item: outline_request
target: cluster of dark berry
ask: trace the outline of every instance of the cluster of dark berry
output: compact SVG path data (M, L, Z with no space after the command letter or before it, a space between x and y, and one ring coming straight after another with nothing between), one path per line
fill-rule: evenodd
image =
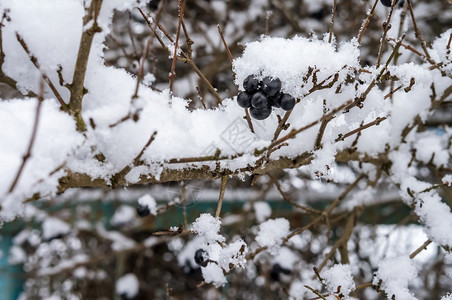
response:
M281 81L277 78L265 77L260 81L253 75L249 75L244 80L243 84L245 91L238 94L237 99L238 105L244 108L250 108L250 113L253 118L259 120L263 120L269 117L272 110L272 106L281 108L287 111L293 109L296 100L289 94L281 92Z
M383 5L387 7L391 7L392 6L392 2L394 1L391 0L380 0L382 4ZM395 5L399 2L399 0L395 0L394 6Z

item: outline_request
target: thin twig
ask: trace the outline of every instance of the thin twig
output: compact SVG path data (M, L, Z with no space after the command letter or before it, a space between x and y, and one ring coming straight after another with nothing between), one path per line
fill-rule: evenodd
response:
M201 103L204 109L207 109L204 98L200 89L197 85L196 88L196 89L198 93Z
M176 62L177 58L177 54L179 45L178 46L180 36L180 32L184 15L185 5L185 0L179 0L178 5L179 14L179 18L178 25L176 33L176 39L174 45L174 50L172 62L171 69L169 77L169 87L170 91L172 91L174 80L176 76L175 69Z
M307 125L300 128L296 130L294 129L289 133L281 138L275 141L270 144L269 148L272 148L290 139L294 138L297 134L310 128L333 116L338 112L352 103L352 100L351 100L346 101L346 102L334 109L329 113L324 115L320 118L312 122Z
M365 124L343 135L341 135L335 140L336 142L341 141L350 136L362 131L363 130L375 125L378 126L380 123L388 118L388 116L383 116L385 117L377 117L375 120Z
M329 252L321 263L318 268L318 272L322 272L320 271L325 267L327 263L335 253L336 250L340 247L347 244L347 243L350 238L353 231L353 229L355 225L355 221L358 216L359 212L359 210L355 210L355 212L348 217L350 218L348 218L342 234L341 236L333 246ZM316 279L314 275L312 279Z
M36 138L40 116L40 113L44 95L44 79L40 80L40 88L38 96L38 101L36 109L35 118L31 136L26 152L22 158L22 163L19 168L14 180L13 181L9 189L8 193L12 193L14 190L18 182L27 161L31 156L31 152Z
M152 44L153 40L156 36L156 27L158 26L159 22L163 9L165 5L159 5L154 22L154 26L153 26L144 13L139 7L137 8L151 29L150 36L148 39L145 49L141 58L140 59L140 64L137 76L137 81L134 94L133 93L132 99L134 99L138 98L138 92L140 84L144 76L144 65L149 54L151 44Z
M277 140L282 130L285 128L286 124L287 121L291 114L293 110L289 110L291 111L287 111L284 116L280 121L276 130L275 131L272 141L273 141Z
M283 242L284 244L288 242L292 237L299 234L308 229L314 225L318 223L324 219L324 215L328 216L350 192L350 191L354 189L359 182L359 181L365 177L366 176L362 174L356 178L354 182L349 185L330 205L324 212L323 214L319 216L311 222L308 224L300 228L293 231L288 235L285 237Z
M418 27L412 7L411 0L407 0L407 3L410 13L413 23L416 38L420 41L421 45L422 48L426 56L428 61L432 64L436 64L435 63L431 58L429 52L428 52L425 40L423 38L422 33Z
M216 99L218 103L222 103L221 97L216 90L202 72L197 66L190 55L186 53L181 49L180 50L182 57L177 56L178 60L189 65L206 85L209 90ZM156 32L155 26L151 26L151 22L147 18L145 14L140 10L148 25L151 28L162 47L169 52L168 48L163 41ZM165 35L170 41L170 42L174 44L174 40L163 27L157 21L159 20L153 20L156 25Z
M17 81L12 78L8 76L2 71L2 67L5 59L5 54L3 50L3 41L2 30L4 26L4 21L10 21L10 19L8 15L9 9L5 9L3 13L2 17L0 21L0 82L4 83L12 88L16 90L18 90L18 88ZM32 92L33 91L28 91L28 93L24 96L31 97L37 97L36 93Z
M232 67L233 62L233 58L229 48L224 37L223 31L222 30L219 24L218 23L217 28L219 33L222 40L223 44L225 48L230 61Z
M56 88L53 84L49 77L47 75L40 67L40 65L37 58L32 54L23 38L16 31L16 37L18 41L24 50L28 55L31 61L40 72L43 79L48 85L54 94L60 104L63 111L68 111L68 105L66 104Z
M305 285L303 286L310 290L320 298L326 300L327 300L321 293L308 285Z
M332 8L332 15L330 24L329 33L329 38L328 42L331 44L334 33L334 26L335 16L337 4L337 0L334 0Z
M269 23L270 19L273 14L274 13L270 10L266 12L265 25L265 35L269 35Z
M130 39L134 55L135 58L139 58L137 50L133 36L130 24L130 16L127 25L127 29ZM125 50L123 47L123 51L125 54Z
M322 212L318 210L308 207L301 205L295 202L286 195L282 189L277 179L273 177L269 172L268 174L267 174L283 198L283 200L290 204L307 212L317 214L321 214Z
M449 37L448 44L447 42L446 50L449 51L450 50L450 46L452 41L452 32Z
M390 11L387 20L383 23L382 28L383 26L383 35L380 41L379 49L377 59L377 63L376 67L378 68L380 67L381 59L383 51L384 44L386 39L387 33L391 27L391 25L390 23L394 8L394 5L391 5Z
M157 133L157 131L154 131L147 142L144 146L140 152L134 159L132 162L132 166L131 165L126 165L123 169L113 176L112 183L113 187L115 187L115 182L117 182L126 175L131 170L133 165L134 166L138 166L140 164L141 158L144 153L150 145L154 140Z
M398 54L398 50L406 36L406 34L403 34L398 40L394 47L393 52L392 50L391 54L386 62L385 66L382 69L376 79L377 83L379 81L381 77L388 67L390 63L394 57L397 52Z
M245 118L249 127L251 132L255 134L254 129L251 118L249 113L249 109L247 108L245 108Z
M187 211L186 194L186 188L185 181L182 181L181 184L181 199L183 206L183 215L185 229L189 227L187 219Z
M427 241L423 243L420 247L410 254L410 259L412 259L416 256L422 251L427 248L427 246L432 242L429 238Z
M360 29L360 31L358 37L358 44L362 43L361 42L361 40L365 32L368 25L377 5L379 0L375 0L375 1L372 7L370 12L368 14L366 19L362 25Z
M223 200L225 192L227 182L228 178L228 175L223 175L221 179L221 186L219 198L217 207L215 216L217 217L215 218L219 218L221 211Z

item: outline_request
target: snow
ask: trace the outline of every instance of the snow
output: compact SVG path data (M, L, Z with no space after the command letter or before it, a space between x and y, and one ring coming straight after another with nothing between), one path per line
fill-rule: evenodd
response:
M445 185L450 187L452 184L452 175L450 174L446 175L442 178L442 183L445 184Z
M31 197L35 192L43 195L55 193L59 178L64 174L61 170L49 175L68 159L82 139L82 135L76 132L74 122L69 115L61 113L57 104L52 99L45 100L42 104L39 122L34 146L31 151L31 156L27 162L14 192L6 195L12 183L22 162L22 157L26 152L33 128L37 103L36 99L12 100L0 101L0 120L2 120L2 126L0 130L0 139L2 143L0 159L0 179L0 194L5 195L2 200L2 209L0 213L0 218L9 220L17 214L22 212L21 199Z
M137 200L139 205L143 206L148 208L151 214L156 215L157 213L157 205L156 201L151 195L147 194L145 195L144 195Z
M296 264L298 261L299 263L299 257L291 250L287 247L281 247L278 252L277 255L274 256L273 261L274 264L278 264L283 268L288 270L292 270Z
M9 253L8 262L11 264L15 264L24 263L26 260L27 256L24 250L20 247L16 246L12 246L9 251Z
M192 224L192 229L196 234L204 239L205 243L209 243L224 242L226 238L219 234L221 223L220 219L216 218L211 215L207 213L202 213Z
M258 233L256 237L256 242L262 247L267 247L271 252L276 253L278 249L281 245L284 239L289 233L290 225L288 220L284 218L279 218L275 219L271 219L259 225L259 229Z
M247 44L242 56L234 60L234 70L236 74L236 83L243 91L242 82L249 74L255 74L260 79L266 76L278 77L282 83L282 90L290 94L295 97L300 97L306 92L305 88L300 87L300 83L308 71L308 68L314 66L320 70L318 76L320 80L335 72L339 72L341 76L345 76L349 71L343 68L344 66L353 67L358 67L358 60L359 52L354 41L342 44L337 51L332 44L317 40L311 40L298 36L290 39L267 37L262 37L260 41L252 42Z
M327 290L331 293L342 294L344 295L344 299L351 299L347 296L355 289L355 283L353 279L351 267L350 265L336 264L329 269L322 272L321 276L324 280L323 282L326 286Z
M291 285L290 284L289 295L289 299L294 300L301 300L305 299L305 293L307 289L305 287L303 282L299 281L293 281Z
M59 219L52 217L47 217L44 221L42 225L42 235L44 240L49 240L58 236L67 234L70 230L71 229L69 225Z
M452 293L448 293L448 294L442 297L441 300L452 300Z
M416 152L416 158L423 162L427 164L431 160L434 165L439 166L447 165L449 158L449 152L445 146L441 137L434 135L430 132L427 132L423 134L419 134L418 138L414 145Z
M195 237L189 241L184 245L180 245L176 247L180 249L173 249L177 254L178 265L182 267L184 267L187 262L192 269L199 268L194 259L195 253L198 249L204 249L203 240L201 237ZM182 243L181 239L178 243Z
M261 223L271 216L272 211L270 206L267 202L259 201L257 202L255 202L253 206L255 211L257 221L260 223Z
M378 270L373 280L373 285L378 285L380 279L382 282L381 287L385 292L389 299L394 295L396 299L405 300L418 299L413 294L409 292L408 285L411 282L417 277L417 268L413 261L408 258L410 257L402 256L401 257L389 258L380 262Z
M188 109L190 99L180 98L168 90L154 91L150 87L156 80L155 74L145 74L136 99L131 99L137 79L123 69L106 66L103 57L104 41L111 28L110 24L114 9L124 10L133 7L134 1L110 0L103 3L98 22L102 29L94 38L87 69L82 113L85 123L94 122L84 133L77 132L73 118L61 110L54 94L46 87L34 145L14 192L9 192L30 140L38 102L36 98L0 100L0 142L0 177L1 221L9 221L21 214L27 219L43 220L42 238L37 230L24 230L13 242L19 244L28 241L35 246L41 243L40 252L50 251L59 245L41 242L68 233L71 228L67 223L29 206L25 211L22 203L34 195L53 197L59 190L60 180L70 172L86 174L93 179L103 179L109 184L115 174L127 167L132 168L125 178L130 186L145 178L159 179L164 170L183 170L188 167L202 169L205 173L216 169L234 172L253 166L259 158L253 152L268 146L272 140L278 118L285 113L275 107L270 118L264 121L253 121L256 131L252 133L243 119L244 111L234 103L237 98L224 99L223 104L211 109ZM417 117L424 122L431 114L432 92L439 97L452 85L450 55L446 49L452 30L448 29L433 42L429 51L435 63L444 62L438 69L430 70L431 62L418 64L404 61L407 51L401 48L402 61L387 68L388 75L399 78L395 84L400 90L385 100L390 90L378 82L368 94L361 108L353 107L346 113L339 112L326 126L321 147L313 149L319 130L319 124L301 132L284 146L271 154L271 160L283 157L291 159L309 151L313 156L310 166L295 170L336 182L349 183L355 179L354 173L343 173L335 155L351 146L356 135L341 141L337 137L381 117L388 117L381 124L362 130L354 146L361 157L377 158L387 152L390 160L389 184L399 190L399 196L419 217L425 235L418 234L412 240L429 238L437 245L452 245L452 212L431 183L423 180L418 164L432 164L437 167L450 166L450 129L445 127L443 135L430 129L419 133L416 127L406 136L401 136ZM361 49L355 39L337 44L300 36L285 38L263 36L247 43L241 56L234 59L235 84L242 90L242 81L249 75L278 77L282 82L282 90L299 99L288 121L292 129L302 128L347 101L359 98L375 80L382 68L361 67ZM9 20L2 28L5 61L1 70L17 82L21 92L38 91L40 74L16 39L16 32L22 36L28 47L52 82L58 83L57 71L60 65L65 82L72 82L81 33L91 25L82 26L85 1L73 0L61 1L1 0L0 11L9 8ZM212 262L201 269L205 281L219 287L226 283L226 275L234 267L244 268L249 245L237 237L229 241L220 233L221 226L240 220L231 215L227 223L209 214L201 214L190 228L197 236L184 245L182 241L174 242L172 251L177 253L179 265L199 268L193 258L196 249L204 249ZM259 225L255 243L273 253L272 261L290 270L297 264L297 253L281 245L291 230L289 221L283 218L271 219L272 211L267 202L261 201L252 204ZM390 298L394 294L397 299L415 299L407 287L416 279L417 268L415 264L426 251L410 261L400 248L396 257L371 259L378 268L374 283L382 282L382 288ZM334 294L341 285L341 292L347 297L355 287L350 266L338 264L322 273L328 291ZM359 191L343 201L340 208L350 210L358 205L370 205L386 199L378 190L364 184L357 187ZM98 234L109 240L113 251L127 250L137 246L136 242L122 233L97 227ZM170 160L214 154L218 149L223 157L241 154L238 158L214 162L169 164ZM139 288L138 279L131 273L117 280L117 294L137 295ZM129 224L136 218L135 209L129 205L120 205L111 219L111 225ZM89 260L85 255L78 255L40 273L50 274ZM351 164L353 169L367 174L371 180L376 179L380 165ZM138 198L138 204L147 207L154 216L157 211L156 201L149 193ZM396 38L399 30L401 9L394 10L388 37ZM307 239L294 237L288 242L296 248L324 246L318 240L307 246ZM297 177L295 187L326 191L324 182L304 183ZM305 290L301 281L294 281L289 289L292 298L304 297ZM267 3L262 0L245 13L249 19L258 18ZM24 262L25 255L17 245L11 249L11 262ZM309 12L314 12L332 1L304 1ZM243 32L243 16L224 30L231 31ZM317 82L333 83L331 88L314 91L314 76L309 72L314 72ZM215 44L221 42L215 28L206 28L206 34ZM67 103L70 95L66 88L56 84L56 88ZM130 119L111 127L130 113L139 113L137 122ZM440 180L445 185L451 186L452 175L444 174ZM212 9L222 12L226 5L216 0ZM159 241L151 237L143 242L147 248ZM90 228L88 223L77 220L75 228ZM146 151L142 151L153 132L156 137ZM131 165L140 153L143 164L138 166ZM187 82L177 83L175 91L186 89ZM389 234L386 242L393 247L395 238ZM377 15L383 15L383 7L377 6ZM105 161L95 159L97 154L103 154ZM409 22L407 17L402 27L407 28ZM330 80L336 73L337 83ZM81 268L77 276L85 275ZM441 299L452 299L449 294Z
M139 283L138 279L135 274L131 273L128 273L119 278L116 282L116 294L127 297L129 299L131 299L137 296L139 291Z
M214 263L207 263L209 264L205 267L201 268L203 278L206 283L210 283L214 285L215 287L219 287L225 284L227 281L222 269L216 264Z
M218 261L220 267L228 273L233 267L237 267L244 268L246 263L246 255L248 251L248 248L246 244L242 239L237 241L229 244L221 250L220 255Z
M111 247L113 251L120 251L133 248L136 244L135 241L125 236L124 234L117 231L107 231L102 227L98 224L97 229L98 233L106 239L111 241L112 242Z
M185 169L186 164L166 164L171 159L213 154L218 149L225 155L242 154L238 159L220 162L220 168L234 171L254 164L258 158L253 155L255 149L261 149L269 145L277 124L276 114L283 115L282 109L274 109L272 117L264 121L254 121L256 133L252 135L243 119L243 110L235 104L235 98L225 100L217 108L188 110L189 100L176 97L167 90L157 92L148 87L154 78L152 74L147 74L136 99L130 101L137 80L123 69L105 66L103 59L103 42L109 31L113 8L124 9L131 7L133 1L114 1L103 4L99 19L103 31L95 35L88 65L85 82L88 93L84 96L82 117L88 125L91 118L97 127L89 127L84 135L76 132L73 120L65 113L60 111L54 99L45 100L38 135L31 158L28 162L15 193L3 197L1 219L10 219L21 213L21 202L36 193L43 195L53 194L57 191L58 181L65 173L64 169L86 174L92 178L101 178L109 182L113 175L132 163L153 133L157 132L155 139L141 157L146 165L134 166L125 177L130 184L137 183L144 176L159 179L164 169ZM259 40L247 43L242 55L234 60L235 83L241 88L243 79L250 74L256 74L259 79L265 76L279 77L282 82L282 90L300 99L288 121L295 130L323 116L323 100L327 99L325 108L330 110L362 94L380 71L370 67L358 76L363 83L357 87L344 83L347 77L355 77L360 65L360 51L355 39L338 45L320 40L298 36L289 39L263 36ZM325 130L322 149L316 151L310 170L312 174L319 174L327 179L338 180L334 159L335 153L351 145L353 138L335 142L338 136L356 128L363 122L370 122L377 117L388 116L388 120L362 131L357 146L359 151L373 156L385 151L386 144L396 147L400 142L401 131L419 114L423 120L429 115L430 101L430 84L435 81L437 94L442 93L451 83L451 79L442 77L438 70L428 71L429 65L417 65L408 63L388 67L391 74L399 78L404 87L408 87L412 78L416 83L410 91L394 93L392 101L385 101L383 97L387 92L376 87L371 90L361 108L352 108L348 114L343 114L331 120ZM5 57L4 72L25 89L36 90L39 74L15 39L15 31L19 32L53 82L58 82L57 67L61 64L65 81L71 82L81 29L82 6L80 1L57 2L46 0L40 5L28 0L26 9L22 9L23 2L4 0L0 7L9 7L11 19L3 28ZM0 138L9 146L1 150L2 177L9 179L0 182L0 194L5 195L19 166L30 135L36 99L20 100L0 101L0 116L4 123ZM285 157L291 158L313 149L319 125L299 133L295 138L287 141L289 145L272 153L272 158ZM435 153L434 163L443 164L447 161L446 149L438 147L438 141L429 144L433 137L426 137L418 147L425 149L419 153L420 159L425 160L429 154ZM332 75L337 74L338 78L331 89L324 89L310 93L313 84L313 75L305 79L311 67L315 72L318 84L324 79L329 84ZM439 60L444 59L442 50L448 36L446 32L433 43L432 55ZM138 121L128 120L110 127L131 112L140 112ZM191 167L206 167L214 170L217 166L214 162L192 163ZM65 87L55 86L65 100L70 96ZM101 152L107 159L102 163L94 157ZM48 177L51 172L64 163L65 168ZM53 94L46 89L46 97L53 98ZM44 179L38 186L35 178ZM14 132L3 128L17 128ZM340 93L335 92L341 83Z
M110 223L114 226L119 226L124 225L129 223L133 220L135 219L136 212L134 208L128 205L120 205L116 210L111 219Z

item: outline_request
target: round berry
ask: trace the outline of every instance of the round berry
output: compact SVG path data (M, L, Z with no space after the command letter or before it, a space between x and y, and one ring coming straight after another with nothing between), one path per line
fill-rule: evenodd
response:
M148 206L140 205L136 208L137 214L141 217L145 217L149 215L150 213L150 211Z
M268 105L261 108L257 108L253 107L250 108L250 114L254 119L259 120L263 120L269 117L272 111L271 107L272 106L268 104Z
M251 106L251 96L249 93L245 92L240 92L237 97L237 103L240 107L245 108L247 108Z
M243 83L243 86L246 92L251 93L256 92L259 87L259 81L254 75L250 75L246 77Z
M261 92L257 92L251 96L251 106L255 108L262 108L269 105L269 100L267 96L263 93Z
M281 99L284 94L280 92L279 93L272 97L270 97L270 102L272 106L279 108L281 104Z
M383 5L387 7L391 7L392 6L392 2L394 1L390 0L380 0L380 1L382 4ZM395 5L399 2L399 0L395 0L394 6Z
M157 9L159 5L160 0L150 0L147 4L148 9L152 10L153 11L157 10Z
M271 77L266 77L262 79L261 87L265 94L271 97L275 96L279 91L280 93L281 85L281 81L277 78L272 79Z
M291 274L291 270L284 268L277 263L273 265L271 270L270 273L270 279L273 281L279 281L280 277L280 274L290 275Z
M284 110L288 111L292 109L295 105L295 98L293 97L289 94L284 94L281 98L280 103L280 107Z
M209 259L209 255L206 251L202 249L198 249L195 253L194 259L197 264L205 267L206 266Z

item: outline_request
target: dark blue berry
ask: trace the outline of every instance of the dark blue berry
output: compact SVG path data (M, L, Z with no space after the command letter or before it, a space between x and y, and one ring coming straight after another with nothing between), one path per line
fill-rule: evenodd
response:
M270 97L270 102L272 106L279 108L281 104L281 99L284 94L280 92L281 93L279 93L272 97Z
M285 94L281 97L280 102L280 106L282 109L287 111L293 109L293 108L295 105L295 98L293 97L289 94Z
M259 81L254 75L250 75L246 77L243 83L243 86L246 92L251 93L256 92L259 87Z
M393 1L391 0L380 0L382 4L383 5L387 7L391 7ZM400 0L396 0L394 5L396 5L399 1Z
M249 108L251 105L251 96L249 93L245 92L240 92L237 97L237 103L240 107L245 108Z
M205 267L206 266L209 259L209 255L206 251L202 249L198 249L195 253L194 259L197 264Z
M259 91L257 92L251 96L251 106L255 108L261 108L265 107L269 105L269 100L267 96L263 93Z
M273 281L279 281L280 277L280 274L290 275L291 274L291 270L282 267L277 263L273 265L270 274L270 279Z
M269 103L268 105L261 108L257 108L253 107L250 108L250 114L254 119L259 120L263 120L269 117L272 111L271 106Z
M140 217L145 217L149 215L150 214L150 210L149 210L148 206L139 205L136 209L137 213Z
M271 77L266 77L262 80L261 87L262 91L267 95L270 97L271 97L275 96L279 91L280 93L281 85L281 81L277 78L272 79Z
M157 9L159 5L160 0L150 0L147 4L148 9L152 10L153 11L157 10Z

